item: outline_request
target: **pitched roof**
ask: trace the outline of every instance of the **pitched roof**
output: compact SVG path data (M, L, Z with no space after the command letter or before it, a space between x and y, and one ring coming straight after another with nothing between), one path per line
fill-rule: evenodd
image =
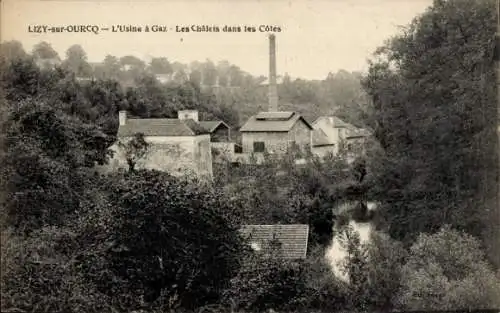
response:
M132 136L137 133L142 133L146 136L194 136L208 133L206 130L193 120L165 119L161 118L147 119L135 119L131 118L126 120L126 125L120 125L118 131L118 136L123 137Z
M209 132L213 132L218 126L222 124L226 126L228 128L230 128L225 122L221 121L199 121L199 124L205 129Z
M334 142L327 136L323 130L319 129L315 129L312 134L313 146L317 146L315 147L321 146L325 146L334 145Z
M290 259L301 259L306 258L308 240L309 230L309 225L305 224L293 224L283 225L279 224L277 225L245 225L240 228L240 231L243 237L249 240L253 248L262 251L268 251L273 240L277 240L281 245L281 250L283 258Z
M339 118L335 116L322 116L318 118L312 123L314 124L321 120L322 119L327 119L328 122L335 128L348 128L350 124L349 124L345 122Z
M262 112L249 118L247 122L240 128L240 132L265 132L267 131L284 132L290 131L297 121L301 120L305 123L308 128L312 129L312 126L299 114L295 112Z

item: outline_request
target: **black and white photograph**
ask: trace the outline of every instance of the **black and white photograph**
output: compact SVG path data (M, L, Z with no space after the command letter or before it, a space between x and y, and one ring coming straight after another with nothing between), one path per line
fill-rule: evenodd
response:
M194 0L190 1L60 0L0 0L0 199L1 313L313 313L500 312L500 0Z

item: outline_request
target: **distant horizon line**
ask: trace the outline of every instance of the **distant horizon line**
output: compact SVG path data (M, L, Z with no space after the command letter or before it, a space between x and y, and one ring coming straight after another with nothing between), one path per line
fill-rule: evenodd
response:
M237 64L227 59L220 59L216 60L207 57L203 60L193 60L187 61L175 60L165 56L145 54L141 56L133 53L131 54L114 55L110 53L106 53L97 61L97 57L89 58L86 50L87 56L87 63L92 64L103 63L106 56L110 55L118 58L119 59L126 56L133 56L148 64L152 58L166 58L171 63L179 63L189 66L190 63L197 62L203 63L207 61L211 61L215 65L221 62L227 62L231 65L234 65L241 69L242 71L255 77L264 77L268 78L268 73L262 74L264 73L251 72ZM287 71L283 72L279 76L283 77L288 74L292 79L317 80L325 80L329 73L333 74L343 71L350 73L366 74L368 69L350 69L339 67L338 68L329 70L321 77L309 77L306 75L293 75ZM6 42L15 41L20 42L26 53L31 54L35 45L44 42L48 43L57 53L60 60L64 60L67 49L74 45L80 45L85 51L84 44L77 43L69 44L65 51L58 51L53 46L51 42L47 40L42 40L35 44L29 45L31 49L27 49L26 45L22 41L14 39L8 40L0 40L0 45ZM364 63L367 67L368 62Z

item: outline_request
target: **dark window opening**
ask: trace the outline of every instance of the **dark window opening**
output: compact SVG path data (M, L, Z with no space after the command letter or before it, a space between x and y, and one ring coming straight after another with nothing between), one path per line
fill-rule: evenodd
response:
M265 146L264 142L254 142L253 144L253 148L254 152L264 152L265 150Z

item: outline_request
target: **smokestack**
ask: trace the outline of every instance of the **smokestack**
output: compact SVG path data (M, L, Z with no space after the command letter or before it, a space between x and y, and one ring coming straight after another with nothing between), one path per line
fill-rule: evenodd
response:
M269 104L268 111L273 112L278 112L278 95L276 77L277 73L276 64L276 53L275 34L271 34L269 37L269 92L268 96Z

